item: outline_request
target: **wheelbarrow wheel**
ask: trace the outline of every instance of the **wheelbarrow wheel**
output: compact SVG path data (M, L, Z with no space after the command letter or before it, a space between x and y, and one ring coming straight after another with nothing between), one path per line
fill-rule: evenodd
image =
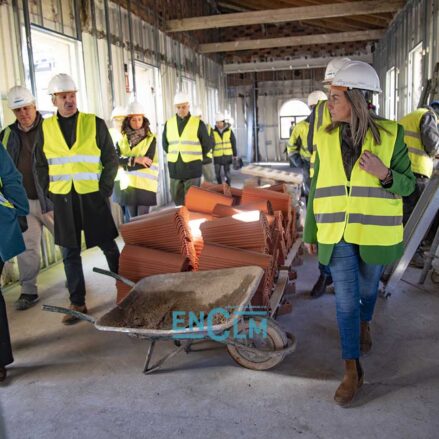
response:
M261 334L252 334L251 339L249 335L251 331L249 319L245 319L238 327L238 334L246 335L246 339L240 340L240 344L253 348L251 351L236 345L227 344L227 348L230 355L236 363L246 368L254 370L267 370L273 368L283 360L285 355L275 353L285 348L288 344L288 339L284 331L278 325L273 319L267 319L267 326L266 337Z

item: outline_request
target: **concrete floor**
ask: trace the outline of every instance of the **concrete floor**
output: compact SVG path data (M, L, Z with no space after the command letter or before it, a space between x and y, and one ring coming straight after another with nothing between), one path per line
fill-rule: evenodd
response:
M387 438L438 438L439 424L439 292L437 286L420 289L402 281L400 293L387 300L379 299L372 329L374 344L372 352L363 360L366 382L353 407L349 409L340 408L331 400L342 375L333 294L327 294L318 300L310 300L308 293L317 274L316 262L306 257L304 265L298 267L297 293L293 296L294 312L280 318L280 323L298 338L297 350L275 369L264 372L251 371L235 365L224 347L174 357L161 371L146 376L141 373L148 342L113 333L100 332L85 321L70 327L62 326L60 314L42 312L39 305L25 312L12 309L20 288L14 287L6 293L15 360L9 369L9 379L0 387L0 439L46 438L164 438L177 437L194 439L239 437L252 438L349 438L364 437ZM115 288L112 279L90 272L94 265L105 267L103 257L96 248L83 253L88 291L87 302L91 314L99 316L111 307L115 299ZM41 303L67 305L62 264L40 274ZM418 271L410 270L405 277L413 282ZM165 351L173 346L165 341L160 350Z

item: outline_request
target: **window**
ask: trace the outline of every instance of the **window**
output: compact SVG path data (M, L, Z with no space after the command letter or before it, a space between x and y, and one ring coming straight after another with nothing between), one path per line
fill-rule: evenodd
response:
M196 106L198 105L197 97L196 92L196 83L194 80L184 77L182 79L182 91L188 94L190 99L190 104L192 109Z
M37 107L44 117L46 115L51 115L55 112L55 108L52 104L51 99L47 89L49 81L56 73L67 73L72 77L78 87L77 100L78 107L83 111L87 111L87 103L84 78L82 56L82 45L76 40L53 33L49 31L44 31L32 28L31 31L36 88ZM30 78L29 67L25 62L26 78Z
M213 127L215 120L215 115L219 108L218 97L218 90L214 88L210 87L209 86L207 90L207 94L208 112L206 122L209 122Z
M150 128L152 132L156 133L160 130L159 121L157 120L156 82L155 83L156 76L155 68L146 64L139 62L135 62L136 97L136 98L143 106L145 110L145 115L148 119L150 123Z
M407 111L408 112L414 111L418 106L420 100L422 89L422 80L423 58L422 41L411 51L409 52L408 61L408 88Z
M280 119L280 136L281 140L289 139L290 133L296 124L301 121L305 119L310 113L308 106L303 102L297 99L293 99L284 103L281 108L279 113Z
M387 71L386 76L385 101L385 118L392 120L396 120L396 69L397 68L393 67Z

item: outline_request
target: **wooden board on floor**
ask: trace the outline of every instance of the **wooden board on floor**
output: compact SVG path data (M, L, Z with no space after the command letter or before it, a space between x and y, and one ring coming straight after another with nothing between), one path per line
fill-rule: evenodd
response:
M279 272L279 277L272 295L271 295L269 303L270 305L270 316L273 317L285 292L285 288L287 284L288 280L288 272L284 270Z
M287 270L289 269L299 250L302 243L302 239L301 238L297 238L294 243L289 252L284 264L278 269L283 270Z

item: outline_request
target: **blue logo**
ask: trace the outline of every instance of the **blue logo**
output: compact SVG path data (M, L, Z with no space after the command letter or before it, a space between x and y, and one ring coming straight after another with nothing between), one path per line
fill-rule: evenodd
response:
M173 339L202 339L209 338L218 342L224 342L228 339L241 340L252 339L256 336L263 338L267 338L267 322L268 312L265 307L263 310L255 310L255 307L233 312L233 307L224 308L218 307L211 310L207 313L203 311L198 312L190 311L172 311L172 330L181 332L173 335ZM228 323L226 329L222 329L214 328L226 322ZM229 321L233 315L233 322ZM245 322L244 326L241 322Z

